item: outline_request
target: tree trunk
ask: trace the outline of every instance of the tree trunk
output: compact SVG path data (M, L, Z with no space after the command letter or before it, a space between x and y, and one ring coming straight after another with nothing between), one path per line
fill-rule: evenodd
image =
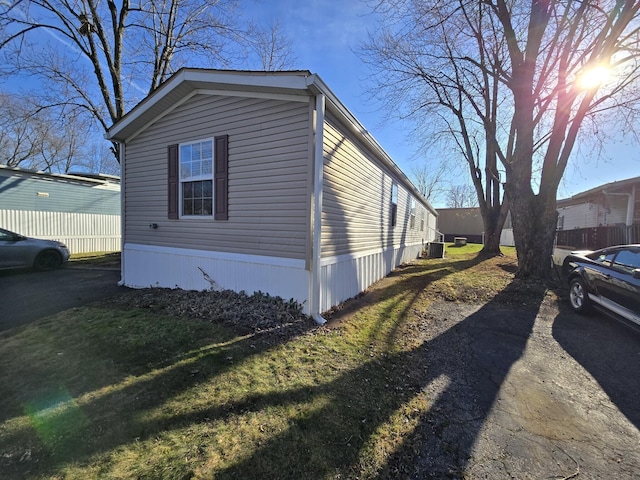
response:
M517 276L521 278L534 277L546 280L551 279L551 266L554 241L557 223L557 217L555 191L542 193L535 195L530 189L526 192L519 192L517 196L512 196L511 207L511 215L518 262L518 269Z
M480 253L487 256L498 256L502 255L500 248L500 243L502 227L489 232L485 231L484 236L484 245Z
M502 255L500 248L500 243L501 235L506 218L509 211L509 204L507 198L505 197L502 205L499 204L491 208L481 209L483 220L484 230L484 245L480 253L487 256L498 256Z

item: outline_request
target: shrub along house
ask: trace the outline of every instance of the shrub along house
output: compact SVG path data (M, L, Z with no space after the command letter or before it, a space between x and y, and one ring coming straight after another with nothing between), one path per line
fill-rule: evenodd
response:
M123 231L122 284L136 288L153 286L201 290L216 287L249 292L260 291L301 302L305 311L322 323L320 313L366 289L396 266L419 255L425 243L436 239L436 212L378 144L318 76L307 71L283 72L253 72L181 69L109 130L108 138L120 144L123 190Z

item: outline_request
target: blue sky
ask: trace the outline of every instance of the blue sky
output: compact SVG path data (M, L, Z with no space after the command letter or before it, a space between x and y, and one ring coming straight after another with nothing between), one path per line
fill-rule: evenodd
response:
M369 31L374 28L374 18L369 7L364 2L356 0L250 0L247 5L247 13L253 10L265 21L278 19L285 33L293 40L294 52L298 61L296 66L317 73L384 148L409 177L413 163L424 161L424 157L414 156L415 148L407 134L411 127L389 119L379 106L369 100L366 91L368 69L353 51L366 39ZM566 171L564 180L558 193L558 198L564 198L603 184L640 175L640 147L629 138L622 137L617 142L608 144L602 156L597 158L574 151L574 158ZM454 183L464 183L464 177L460 173ZM446 206L436 200L434 206Z
M283 31L293 42L294 55L298 59L294 68L305 69L318 74L345 105L360 121L410 178L412 166L426 162L433 163L435 159L414 153L417 147L410 138L411 125L397 121L381 110L381 106L372 101L367 92L368 67L360 60L355 51L367 39L369 31L375 28L375 20L370 7L364 0L242 0L246 16L267 24L278 21ZM608 182L624 179L640 175L640 149L637 144L626 138L621 138L617 143L608 145L600 158L575 151L573 161L568 167L557 198L564 198ZM453 184L467 183L467 167L461 162L458 167L449 168L449 176ZM432 201L435 207L446 206L443 198Z

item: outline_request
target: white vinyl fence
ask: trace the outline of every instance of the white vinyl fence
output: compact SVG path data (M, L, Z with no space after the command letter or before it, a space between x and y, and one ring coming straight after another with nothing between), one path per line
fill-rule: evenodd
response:
M121 230L120 215L114 215L58 212L7 210L0 209L0 227L31 237L56 240L64 242L72 253L109 252L121 251Z

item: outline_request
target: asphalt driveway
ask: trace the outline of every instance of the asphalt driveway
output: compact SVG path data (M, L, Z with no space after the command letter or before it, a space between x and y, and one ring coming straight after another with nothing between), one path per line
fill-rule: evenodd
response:
M0 331L5 331L15 327L21 326L43 317L55 314L70 308L81 306L94 301L110 297L122 290L116 285L120 278L120 271L116 269L108 269L72 268L68 267L52 271L38 272L29 270L17 271L0 271Z

